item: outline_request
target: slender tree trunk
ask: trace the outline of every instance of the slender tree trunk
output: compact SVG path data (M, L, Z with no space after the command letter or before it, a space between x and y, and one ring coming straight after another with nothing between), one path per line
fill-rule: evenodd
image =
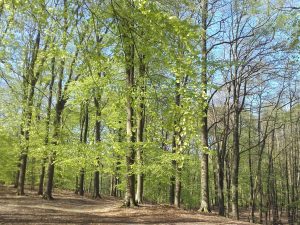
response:
M176 161L174 160L172 160L171 164L172 166L172 170L173 168L172 174L170 178L169 195L169 203L170 205L174 205L175 197L175 177L176 165ZM176 153L175 147L176 148L175 140L175 136L173 132L172 143L172 147L171 151L173 155L174 154Z
M116 179L114 175L111 175L110 182L110 196L112 196L116 197L116 187L115 189L116 183Z
M120 161L120 157L118 156L116 156L117 160L115 168L115 172L111 177L111 196L117 197L121 197L121 194L117 187L121 182L120 177L120 166L121 162ZM122 128L119 128L118 133L118 142L121 143L122 141Z
M125 206L129 207L137 205L135 198L135 175L132 170L132 166L135 161L135 156L134 141L135 141L133 129L134 125L134 121L133 98L133 94L135 82L134 79L134 54L135 49L133 44L129 44L130 40L126 40L125 47L125 53L126 69L128 93L127 96L127 138L128 148L126 156L126 167L127 165L126 174L126 179L127 183L126 183ZM126 36L125 39L129 39Z
M176 164L176 168L175 183L175 191L174 202L174 206L178 208L180 207L181 195L181 168L177 165L179 164Z
M181 189L181 166L179 161L175 160L174 163L175 170L174 199L174 206L179 208L180 207ZM180 134L181 134L182 128L180 125L180 114L175 114L174 127L173 145L173 149L174 153L181 154L182 154L180 149L182 145L182 138ZM176 77L175 96L175 103L177 108L180 109L181 103L181 97L180 92L181 84L180 77L178 76Z
M217 178L218 186L217 184L218 190L218 203L219 207L218 211L219 215L224 216L225 216L225 212L224 195L224 159L221 158L220 154L218 154L218 171Z
M24 82L29 82L29 84L25 86L29 88L24 92L26 95L26 105L24 111L24 122L25 126L23 127L23 131L21 131L21 136L23 133L24 142L20 145L22 145L20 169L18 185L17 190L18 195L25 195L24 188L26 171L28 154L29 145L30 129L32 118L33 103L36 84L39 78L40 73L39 72L35 73L34 71L35 65L37 58L38 53L40 44L40 30L39 30L36 37L35 41L34 48L32 51L31 62L25 73L27 73L27 79L29 79ZM43 64L43 59L42 62Z
M69 83L73 73L73 67L75 63L76 58L78 54L78 50L76 50L75 56L71 64L69 76L65 88L63 88L63 84L65 67L65 59L62 59L60 63L60 67L58 84L57 93L57 100L55 110L55 116L53 125L54 129L51 143L54 145L58 145L61 131L62 118L62 114L67 100L63 92L67 90L67 84ZM53 198L52 194L54 177L55 164L56 152L52 151L49 155L48 172L47 183L47 187L46 191L43 195L43 199L52 200ZM67 43L68 42L64 41L68 39L66 38L68 27L68 7L67 0L64 0L63 3L64 18L63 19L64 23L63 40L64 40L63 45L63 49L66 49Z
M49 142L49 141L50 121L51 117L52 99L53 93L52 94L55 77L55 58L52 58L51 65L51 75L52 73L51 80L49 86L49 94L47 108L46 125L45 132L45 141L44 139L45 146L47 146ZM43 195L44 189L44 180L46 167L45 169L46 159L46 157L44 156L42 160L41 166L41 170L39 182L39 186L38 195Z
M254 213L255 213L254 189L253 173L252 168L252 159L251 150L249 150L248 153L248 157L249 175L249 182L250 188L249 205L250 215L250 219L249 219L251 223L255 223L255 217ZM252 139L251 134L252 114L251 108L250 107L249 118L249 122L248 139L248 146L250 149L251 145L251 141Z
M87 101L85 104L84 122L84 126L83 141L86 145L87 144L88 138L89 121L89 104Z
M61 124L62 114L66 101L67 100L64 100L61 94L62 83L62 79L60 79L58 83L59 88L58 89L58 96L60 96L57 102L56 106L56 110L54 124L53 144L58 146L58 139L60 135ZM43 196L44 199L51 200L53 199L52 193L54 176L56 152L54 151L50 153L49 157L48 170L47 187L46 191Z
M238 186L239 166L239 113L235 111L234 115L233 134L233 143L232 168L231 184L232 196L232 215L234 219L239 220L239 216L238 197Z
M27 63L24 67L24 72L22 84L22 113L21 115L22 121L20 125L20 135L24 140L25 134L24 129L25 124L24 121L26 117L26 108L28 96L28 89L29 85L30 75L27 71L28 71L28 66ZM20 150L21 150L17 165L17 170L15 179L15 183L14 187L17 188L18 188L19 184L21 164L23 149L23 145L25 145L21 142ZM24 62L28 62L29 60L29 54L27 49L25 52Z
M54 164L55 156L55 152L54 152L49 156L48 173L48 178L47 182L46 191L43 196L43 198L49 200L53 200L52 192L53 188L54 172Z
M230 162L229 153L227 153L226 159L225 163L226 161L226 186L227 192L226 190L227 196L226 195L227 199L227 203L226 206L227 204L226 211L226 215L228 218L230 214L230 210L231 194L231 175Z
M100 191L100 183L99 179L100 181L99 177L100 175L99 171L95 171L94 174L94 185L93 198L98 199L96 198L101 198Z
M26 109L27 107L26 114L25 123L25 127L24 136L25 142L23 146L23 150L21 154L21 159L20 170L18 186L17 191L18 195L23 195L25 194L24 189L26 170L27 165L27 161L28 155L27 157L28 151L29 139L30 131L29 131L31 123L32 117L32 113L33 101L35 86L37 80L35 78L33 82L31 82L30 87L27 104Z
M251 223L255 223L255 215L254 217L255 209L254 192L254 186L252 170L252 158L250 150L249 152L248 160L249 170L249 176L250 192L250 221Z
M100 104L97 96L94 97L94 102L96 110L96 114L95 131L95 143L99 143L101 140L101 125L100 116L101 118ZM100 191L100 186L99 188L100 182L100 174L99 170L100 162L99 163L100 159L98 156L97 161L97 168L94 172L94 187L93 198L98 199L96 198L101 198ZM99 98L101 99L101 95Z
M214 158L213 161L214 161L213 166L213 178L214 194L214 201L211 205L214 207L218 205L219 205L218 200L218 173L217 164L216 166L217 162L217 161L216 157L212 157Z
M89 104L87 101L84 105L84 116L83 131L82 142L86 144L87 144L88 139L88 135L89 119ZM84 168L81 168L79 178L79 195L82 196L84 195L84 188L85 180L84 182L85 176L85 172Z
M174 205L175 199L175 175L172 175L170 178L169 196L169 201L170 205ZM174 170L175 172L176 170L176 164L175 160L172 160L172 166ZM175 150L172 150L173 153L175 153Z
M115 184L114 188L115 188L116 197L122 197L122 194L121 189L120 191L117 187L117 185L121 184L120 174L119 170L120 172L120 163L121 165L120 161L117 161L116 170Z
M218 169L217 179L218 183L218 202L219 208L218 206L219 215L224 216L225 216L225 205L224 190L225 170L225 159L227 146L227 142L229 133L230 110L230 104L229 97L227 97L224 106L226 109L224 112L224 123L223 136L222 140L221 145L218 145L218 150L217 155L218 165L217 169ZM228 96L230 96L230 89L228 89ZM217 134L217 128L218 130L217 126L215 130L216 136Z
M270 196L270 200L272 211L272 224L275 225L279 223L278 209L277 202L277 196L276 192L277 188L276 181L276 176L274 172L274 167L273 154L275 142L275 130L273 130L272 134L271 145L271 149L269 157L270 173L270 188L269 188L271 192ZM275 125L274 123L274 127L275 129Z
M44 181L45 173L46 167L45 169L46 160L44 157L42 160L41 166L41 170L39 180L39 181L38 195L43 195L44 189Z
M207 33L206 35L207 29L208 5L208 0L204 0L201 2L202 10L202 19L201 26L202 30L201 43L201 78L202 92L204 96L202 98L204 104L202 114L201 136L201 140L203 147L202 155L201 170L201 200L200 207L199 211L204 212L210 212L209 188L209 182L208 159L208 155L206 151L208 151L208 131L207 118L208 106L206 105L207 85Z
M17 171L15 175L14 188L18 188L19 179L20 175L20 165L21 167L20 161L17 166L18 167ZM18 160L21 161L21 158Z
M144 174L138 174L137 177L137 187L136 200L138 204L141 204L143 201L143 195L144 179Z
M27 162L27 153L22 153L21 158L20 172L18 184L18 195L25 195L24 189L25 177Z
M233 127L232 131L233 135L233 141L232 156L231 160L232 164L231 173L231 195L232 217L237 220L239 220L239 189L238 191L239 185L239 174L240 152L240 115L243 108L244 103L246 95L246 79L244 82L243 93L241 93L242 82L239 76L238 71L238 66L234 64L233 71L233 79L232 83L233 91ZM237 47L237 43L235 43L233 52L234 60L237 58L237 53L238 51ZM239 100L242 96L243 100Z
M261 135L261 113L262 99L262 95L260 92L259 96L259 100L258 119L258 141L259 151L258 155L259 155L258 161L257 172L257 176L256 178L257 182L256 186L257 186L256 191L258 191L259 197L259 223L262 223L263 209L262 210L263 204L263 195L262 176L262 157L264 146L264 144L262 144Z
M135 120L134 111L134 106L135 82L135 56L134 33L130 32L135 28L135 21L131 18L126 18L120 17L119 13L116 12L115 6L120 7L120 5L115 5L113 1L111 1L111 5L114 13L119 23L119 30L122 41L124 55L126 80L126 114L127 112L126 131L127 142L126 151L126 173L125 171L126 180L124 205L127 207L132 207L137 206L135 199L135 175L132 167L135 161L135 155L136 153L134 144L135 140L134 124ZM135 8L134 1L130 0L125 2L122 6L132 11Z
M138 110L137 115L137 134L136 132L138 146L137 149L137 158L136 158L139 168L139 170L137 176L137 184L136 201L138 204L142 203L143 199L143 183L144 174L140 171L143 164L142 153L143 153L142 149L143 137L145 118L145 106L144 102L145 88L145 78L146 68L144 60L145 60L145 56L140 54L139 59L140 57L139 64L139 75L140 75L138 85L140 89L140 94L141 96L139 100L140 101Z
M80 172L79 187L79 195L82 196L84 195L84 184L85 172L84 168L81 168Z

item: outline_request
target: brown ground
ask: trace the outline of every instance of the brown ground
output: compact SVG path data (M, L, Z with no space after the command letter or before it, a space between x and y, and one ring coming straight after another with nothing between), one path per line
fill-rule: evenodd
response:
M216 216L215 214L203 214L193 211L188 211L167 206L153 205L142 205L134 209L122 208L122 203L119 199L108 197L98 200L94 200L80 197L74 194L66 192L62 192L54 194L55 200L51 201L44 200L33 192L27 191L27 196L16 196L15 189L8 187L0 186L0 224L89 224L175 224L196 225L222 224L233 225L237 224L246 225L250 223L233 221L226 218Z

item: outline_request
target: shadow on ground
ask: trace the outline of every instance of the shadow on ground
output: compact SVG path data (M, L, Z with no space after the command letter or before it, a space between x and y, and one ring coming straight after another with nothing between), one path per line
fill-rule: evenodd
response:
M0 186L0 224L178 224L193 225L226 224L231 225L240 224L245 225L250 223L234 221L221 217L219 217L214 214L203 214L193 211L187 211L167 206L153 205L143 205L139 207L131 209L122 207L122 202L118 199L110 197L105 197L101 199L95 200L81 197L74 194L63 191L57 192L54 195L55 200L51 201L44 200L33 192L27 191L27 196L18 196L15 194L16 190L10 187Z

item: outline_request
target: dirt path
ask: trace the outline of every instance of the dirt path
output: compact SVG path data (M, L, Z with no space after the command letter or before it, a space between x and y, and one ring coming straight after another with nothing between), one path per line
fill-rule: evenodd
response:
M54 194L55 201L47 201L42 199L33 192L27 191L27 196L16 196L15 189L0 186L0 224L174 224L197 225L222 224L233 225L237 224L248 225L249 223L233 221L213 214L201 214L197 212L176 209L168 206L150 205L143 205L137 208L131 209L123 208L120 200L114 198L108 197L98 200L83 198L71 193L63 192Z

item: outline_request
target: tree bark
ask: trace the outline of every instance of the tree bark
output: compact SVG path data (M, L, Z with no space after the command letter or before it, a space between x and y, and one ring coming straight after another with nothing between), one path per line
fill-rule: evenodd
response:
M236 110L234 113L233 136L233 145L232 164L231 186L232 196L232 215L234 219L239 220L239 216L238 197L238 186L239 166L239 159L240 161L239 152L239 114Z
M18 195L25 195L24 188L25 180L28 154L30 133L30 129L32 118L33 103L36 84L39 78L40 72L35 73L34 70L40 44L40 31L39 29L36 37L33 50L32 51L31 61L30 64L26 70L27 75L25 79L29 79L24 82L29 82L29 84L25 86L26 103L23 116L24 123L24 127L20 129L22 129L21 133L23 141L22 140L21 148L22 148L20 160L21 160L20 165L20 170L17 191ZM43 59L42 62L43 64Z
M27 153L22 153L21 158L20 172L18 184L18 191L17 189L18 195L25 195L24 189L25 177L27 162Z
M100 191L100 187L99 189L100 185L99 176L100 175L99 171L95 171L94 174L94 186L93 197L94 199L101 198Z
M66 101L63 97L62 92L62 75L58 83L58 99L56 105L55 118L54 123L54 127L53 140L52 144L57 145L59 143L58 139L60 136L61 123L62 117L62 113L64 109ZM44 199L51 200L53 199L52 193L53 185L55 162L56 152L54 151L50 153L49 157L48 170L47 187L46 191L43 196ZM63 71L63 66L62 69Z
M208 160L208 153L207 155L208 147L208 135L207 114L208 110L207 99L207 45L207 28L208 6L208 0L203 0L201 3L202 10L202 15L201 26L202 30L201 41L201 83L202 87L201 87L203 95L202 98L203 104L204 104L202 112L201 136L201 140L203 148L202 154L201 171L201 200L200 207L199 211L204 212L210 212L209 187L209 183Z
M38 195L43 195L44 189L44 182L45 172L46 168L45 167L46 160L44 157L42 160L41 166L41 170L39 180L39 184Z
M44 199L48 200L52 200L54 199L52 195L53 186L54 174L54 164L55 156L55 152L53 152L49 157L48 170L48 174L47 185L46 190L43 196Z
M137 100L139 101L139 105L137 113L137 124L136 141L138 145L137 148L137 153L136 158L138 165L137 182L136 203L141 204L143 200L143 193L144 175L141 171L141 168L143 164L142 153L143 153L142 148L143 138L145 119L145 106L144 102L145 88L145 80L146 66L144 60L145 60L145 56L140 54L139 59L139 77L138 88L140 88L140 95L141 97Z
M230 159L231 161L230 156L230 155L228 152L225 159L226 165L226 186L227 192L226 190L227 196L227 202L226 206L227 204L226 211L226 217L229 217L230 213L230 209L231 195L231 176Z
M70 67L70 71L68 79L66 84L64 88L63 87L64 74L65 66L65 59L63 58L60 63L60 67L58 84L57 93L57 100L55 108L55 116L53 124L54 130L52 138L52 145L58 145L61 131L62 118L62 114L65 107L66 102L66 98L64 95L64 91L66 91L69 83L71 79L73 72L73 67L75 63L76 58L78 54L78 49L77 49L73 60ZM54 149L49 155L48 170L47 187L46 191L43 195L43 199L52 200L53 198L52 193L54 176L55 162L56 153ZM67 45L66 38L68 27L68 7L67 0L63 0L63 12L64 10L63 19L63 29L64 27L63 34L63 49L65 50Z
M88 139L88 135L89 119L89 105L88 101L84 103L84 111L83 120L83 124L82 128L83 132L81 132L82 134L80 138L83 143L87 144ZM84 195L84 188L85 180L84 182L85 176L85 171L83 167L82 167L80 171L79 178L79 195L82 196Z
M175 177L173 174L170 178L169 196L169 201L170 205L174 205L175 199ZM175 172L176 170L176 164L175 160L172 160L172 167L174 170ZM176 153L174 152L176 151L172 150L173 153Z
M97 143L101 141L101 123L100 118L101 114L100 109L100 104L98 99L97 96L94 97L94 102L96 110L96 114L95 131L95 143ZM97 168L94 172L94 187L93 198L98 199L96 198L101 198L100 191L100 173L98 169L98 168L100 165L99 160L101 159L97 158Z
M81 168L80 172L79 187L79 195L82 196L84 195L84 183L85 173L84 168Z
M47 146L49 142L49 138L50 124L51 114L53 91L53 87L55 79L55 58L52 58L51 63L51 75L52 73L51 80L49 86L49 94L47 107L47 111L45 131L45 138L44 142L45 146ZM41 165L41 170L39 182L39 186L38 195L43 195L44 189L44 183L45 171L46 157L43 157Z
M125 202L125 206L130 207L138 205L135 200L135 175L132 170L132 166L135 161L135 156L134 141L135 141L133 129L134 125L134 116L133 103L134 79L134 44L129 44L130 40L126 40L125 46L125 57L126 65L127 85L128 89L127 100L127 141L128 147L126 157L126 181L127 181L126 185ZM130 37L125 37L127 39Z
M175 87L175 104L178 109L179 114L175 113L174 127L173 140L173 153L178 154L182 154L181 150L182 142L181 131L182 133L182 128L180 124L181 110L180 111L181 103L181 96L180 92L181 86L181 78L180 76L176 76ZM180 207L181 197L181 170L182 170L181 166L181 162L177 160L175 160L172 162L175 169L175 173L174 194L174 206L178 208Z

